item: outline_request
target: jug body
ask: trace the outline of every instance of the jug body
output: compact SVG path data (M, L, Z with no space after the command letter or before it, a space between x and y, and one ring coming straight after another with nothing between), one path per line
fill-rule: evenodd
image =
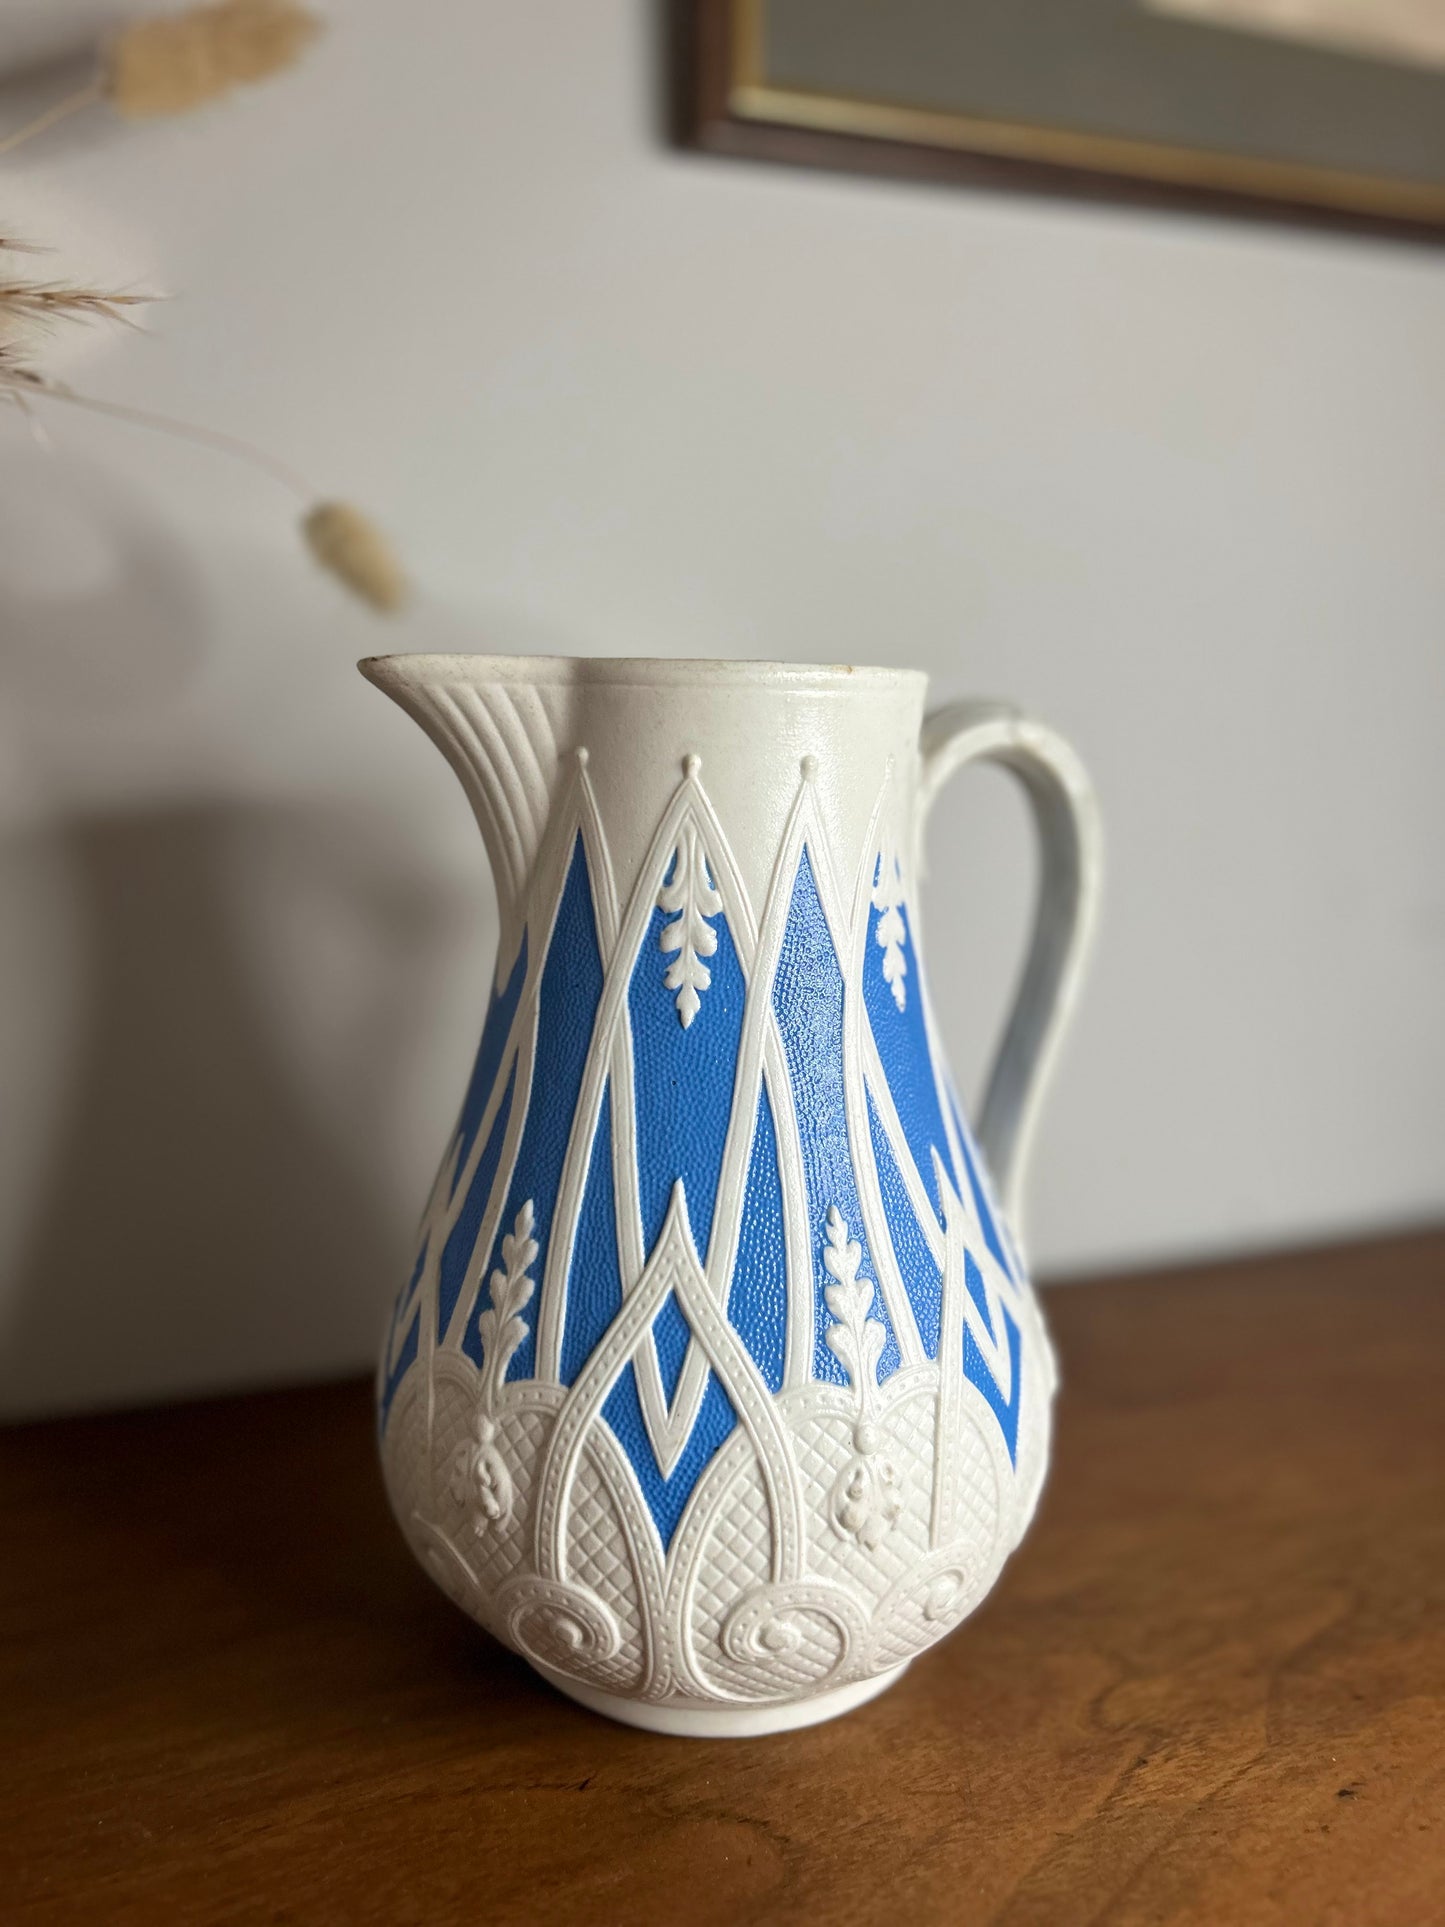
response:
M1047 1464L1053 1365L1037 1301L943 1060L918 939L919 820L947 750L919 748L926 680L914 672L773 665L396 657L362 666L434 736L469 790L497 882L501 936L481 1043L387 1335L377 1379L380 1450L391 1506L416 1553L453 1600L573 1698L631 1723L680 1733L758 1733L828 1717L875 1694L982 1599L1031 1516ZM1064 916L1045 906L1015 1025L1013 1084L1068 1000L1088 922L1090 813L1079 772L1055 758L1038 795L1068 818L1077 898ZM987 714L945 733L950 744L990 726ZM1002 754L1034 767L1005 722ZM999 1116L1017 1126L1021 1106L1003 1090Z

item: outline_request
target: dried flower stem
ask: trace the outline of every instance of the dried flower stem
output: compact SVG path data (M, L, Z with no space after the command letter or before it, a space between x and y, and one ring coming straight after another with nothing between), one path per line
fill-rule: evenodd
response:
M237 437L151 411L82 395L18 362L14 349L0 343L0 397L7 396L28 415L31 396L40 395L92 412L158 430L238 458L292 491L308 506L300 526L307 547L315 560L356 596L380 613L394 613L407 597L407 580L388 539L370 518L349 503L321 499L298 472L265 451Z
M0 155L5 155L74 114L102 100L106 92L104 79L98 76L85 86L64 97L29 122L0 140Z
M92 412L140 425L229 454L270 475L306 503L315 502L317 493L296 470L267 452L236 436L154 412L81 394L66 385L28 370L7 368L0 361L0 390L6 390L22 402L37 394Z

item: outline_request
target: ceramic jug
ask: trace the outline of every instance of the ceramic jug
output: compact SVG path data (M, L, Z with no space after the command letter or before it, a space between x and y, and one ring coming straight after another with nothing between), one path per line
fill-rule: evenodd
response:
M385 1341L376 1390L381 1459L393 1511L414 1551L453 1600L576 1701L631 1724L677 1734L753 1734L813 1723L867 1701L977 1606L1031 1518L1048 1460L1053 1361L1016 1232L1017 1191L1039 1094L1075 993L1095 907L1097 817L1080 763L1059 738L1004 707L963 703L923 719L926 677L910 670L755 663L414 655L370 659L361 669L420 723L455 768L476 813L495 880L501 940L479 1048ZM920 945L918 881L922 820L950 772L985 757L1022 778L1042 837L1041 890L1031 949L974 1137L945 1068Z

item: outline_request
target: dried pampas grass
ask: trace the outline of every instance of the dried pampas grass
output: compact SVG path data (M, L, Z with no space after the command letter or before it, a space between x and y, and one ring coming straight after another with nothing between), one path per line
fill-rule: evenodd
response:
M123 118L137 120L183 114L226 94L234 87L261 81L293 65L320 30L320 21L294 0L214 0L181 11L142 17L122 28L100 52L100 71L94 79L0 141L0 156L11 151L76 113L99 102L109 102Z
M308 547L316 561L372 607L383 613L394 613L403 603L406 592L405 579L395 555L383 533L361 511L343 501L319 502L305 517L301 527Z
M141 293L100 290L54 282L44 283L0 278L0 345L15 351L35 346L37 339L61 322L102 320L130 323L129 310L155 298Z
M229 92L235 86L259 81L291 67L319 31L319 21L293 0L215 0L176 14L142 18L121 31L109 47L104 64L103 91L121 115L131 120L185 113Z
M53 324L69 321L130 321L130 310L156 296L0 275L0 398L28 413L33 399L51 400L135 423L220 450L257 467L288 488L307 505L300 527L307 549L317 563L373 609L389 613L398 609L406 597L405 577L386 537L359 509L340 501L320 500L304 480L272 455L238 438L181 420L80 394L35 366L32 357ZM144 18L123 29L106 49L97 79L0 143L1 155L83 107L106 99L127 119L181 114L246 83L263 79L292 64L319 29L317 20L294 0L213 0L180 12ZM34 252L13 238L0 233L0 254Z

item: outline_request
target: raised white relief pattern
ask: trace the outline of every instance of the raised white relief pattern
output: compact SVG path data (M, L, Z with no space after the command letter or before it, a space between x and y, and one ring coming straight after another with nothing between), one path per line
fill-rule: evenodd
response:
M836 1207L829 1207L823 1263L835 1282L825 1289L825 1302L835 1321L824 1334L828 1346L846 1370L859 1399L852 1440L856 1452L839 1473L830 1497L830 1515L836 1530L872 1551L896 1522L903 1508L903 1476L883 1448L883 1436L872 1414L878 1390L876 1372L887 1336L883 1324L867 1316L876 1291L872 1281L858 1276L863 1253L860 1244L849 1239L847 1227Z
M456 1503L471 1507L472 1531L478 1539L511 1520L514 1503L514 1483L510 1469L497 1446L497 1405L507 1366L526 1335L527 1326L520 1314L532 1298L535 1284L529 1274L540 1250L533 1236L534 1208L530 1198L519 1208L512 1231L502 1238L502 1267L494 1270L489 1281L490 1305L479 1313L477 1324L484 1355L472 1438L456 1448L452 1458L449 1488Z
M877 876L871 895L871 904L881 913L875 931L875 943L883 950L882 973L900 1013L906 1008L907 994L906 983L907 963L903 948L907 934L902 912L903 892L901 863L896 846L891 840L885 842L879 855Z
M469 1286L396 1394L381 1444L391 1501L428 1570L462 1608L549 1673L601 1692L687 1707L788 1702L891 1671L954 1627L987 1590L1033 1507L991 1407L961 1369L966 1330L1026 1436L1018 1464L1041 1465L1047 1433L1046 1357L1029 1288L1002 1270L980 1238L972 1204L935 1170L947 1224L918 1219L941 1276L942 1329L930 1358L913 1326L875 1184L854 1224L830 1206L814 1246L797 1127L786 1123L786 1067L770 996L795 876L805 851L837 953L854 975L880 964L866 937L871 906L884 977L900 1010L906 1001L902 865L874 831L844 887L813 801L816 770L805 771L767 903L749 904L693 757L659 827L649 865L629 903L619 904L582 754L537 863L527 930L548 930L578 833L585 841L607 979L565 1176L552 1211L545 1268L531 1199L501 1237L500 1263ZM626 991L654 906L666 912L664 981L684 1030L699 1017L719 939L709 920L725 913L749 989L734 1109L744 1126L720 1185L706 1254L696 1247L680 1182L650 1253L637 1244L633 1125L614 1161L622 1303L568 1384L558 1366L585 1178L604 1087L620 1115L619 1068L628 1062L606 1026L626 1023ZM782 1391L769 1386L729 1317L727 1285L739 1239L754 1120L765 1088L775 1111L790 1338ZM714 1376L735 1420L664 1544L633 1465L608 1419L612 1395L630 1367L662 1476L671 1477ZM491 1251L526 1109L544 944L536 945L502 1067L516 1064L517 1099L475 1249ZM868 1048L863 996L848 995L845 1076L869 1082L910 1197L927 1197ZM463 1172L445 1168L430 1210L430 1252L416 1294L423 1333L435 1333L439 1259L481 1151L475 1140ZM688 1363L670 1411L652 1384L654 1321L672 1299L690 1329ZM847 1383L814 1376L817 1256L826 1270L821 1336ZM535 1377L508 1382L508 1369L528 1334L530 1307L537 1336ZM888 1313L903 1362L880 1382ZM984 1280L981 1304L967 1290L965 1262ZM1004 1312L1024 1336L1010 1347Z
M676 956L664 975L665 986L676 993L676 1007L683 1029L689 1028L700 1010L700 994L711 987L711 971L701 959L715 955L718 939L708 919L717 915L724 905L708 873L705 853L695 825L688 821L681 829L675 851L671 882L665 883L658 897L659 909L674 919L659 933L660 950Z

